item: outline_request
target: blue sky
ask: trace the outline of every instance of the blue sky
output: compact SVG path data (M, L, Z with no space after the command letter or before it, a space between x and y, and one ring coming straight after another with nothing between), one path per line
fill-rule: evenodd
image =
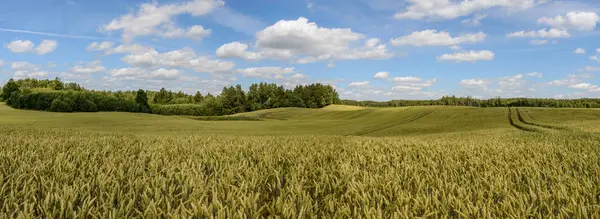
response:
M0 4L0 84L11 78L61 78L65 81L77 82L90 89L125 90L142 88L156 90L162 87L186 92L219 93L223 86L264 81L278 83L290 88L300 84L320 82L333 85L343 98L364 100L415 99L437 99L444 95L471 96L481 98L500 97L539 97L562 98L600 97L600 81L594 74L600 71L599 42L600 2L589 0L558 1L554 0L364 0L168 0L148 1L126 0L7 0Z

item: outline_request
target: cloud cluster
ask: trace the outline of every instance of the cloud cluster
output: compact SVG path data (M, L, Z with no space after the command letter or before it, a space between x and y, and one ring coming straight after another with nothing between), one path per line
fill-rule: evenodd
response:
M187 2L159 5L155 2L141 4L138 10L122 16L101 27L106 32L122 31L122 38L124 42L128 43L138 36L157 35L166 38L175 38L186 37L194 39L201 39L211 34L211 30L205 29L201 26L197 25L184 29L176 27L172 19L175 16L183 14L189 14L193 16L201 16L210 12L216 8L224 5L224 2L220 0L192 0Z
M414 32L406 36L395 38L391 40L392 45L397 46L409 45L416 46L450 46L462 44L467 43L475 43L484 41L486 37L486 34L482 32L470 34L466 34L455 37L453 37L447 32L434 30L430 29L431 30L425 30L418 32Z
M449 20L468 15L481 11L493 8L503 8L511 10L525 10L547 2L549 0L476 0L464 1L442 0L406 0L408 4L407 8L403 11L397 12L393 17L397 19L419 19L442 20Z
M481 51L471 51L461 52L449 54L444 54L438 57L437 59L441 61L452 61L460 63L461 62L470 62L485 61L489 61L494 59L495 55L494 53L488 50L485 50Z
M14 62L11 64L11 68L14 72L14 74L13 78L17 79L32 78L43 78L47 76L48 72L42 70L41 67L27 62L21 61L19 62Z
M40 55L44 55L52 52L56 50L58 44L56 41L52 40L43 40L36 48L34 43L28 40L15 40L5 45L6 48L15 53L28 53L32 52L36 53Z
M373 38L364 41L363 46L352 46L357 42L362 40L366 37L362 34L354 32L350 29L338 28L331 28L319 27L315 22L309 22L305 17L301 17L296 20L281 20L271 26L265 28L257 33L254 45L254 51L250 50L248 45L240 42L233 42L223 45L215 51L218 56L224 58L239 58L247 60L260 60L267 59L286 60L300 64L304 64L327 60L346 60L369 59L389 59L395 55L389 52L385 44L381 44L379 39Z

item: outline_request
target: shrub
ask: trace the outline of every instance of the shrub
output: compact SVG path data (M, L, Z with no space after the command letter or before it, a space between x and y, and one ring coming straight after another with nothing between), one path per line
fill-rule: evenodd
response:
M73 112L71 105L69 102L61 100L62 99L55 99L48 110L54 112Z

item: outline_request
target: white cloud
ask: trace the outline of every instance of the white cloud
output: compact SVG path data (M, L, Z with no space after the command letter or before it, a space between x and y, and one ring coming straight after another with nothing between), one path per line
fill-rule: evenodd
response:
M148 80L167 81L180 79L182 75L180 70L174 69L169 69L161 68L154 70L146 69L144 68L135 67L131 68L124 68L112 69L107 72L110 76L124 80L130 80L128 81L137 80Z
M389 78L389 72L377 72L374 76L374 78L382 79L386 79Z
M406 83L415 82L420 82L424 80L422 79L417 77L410 76L406 77L395 77L390 80L394 82Z
M120 45L114 48L108 48L104 50L106 55L110 54L119 53L138 54L142 54L151 52L156 51L151 47L145 46L137 44L128 44L126 45Z
M385 44L380 44L380 40L376 38L368 39L364 41L363 46L353 46L358 42L367 37L362 34L353 32L350 28L326 28L317 26L315 22L309 22L305 17L301 17L296 20L281 20L274 24L256 33L255 52L248 50L249 46L239 42L234 42L226 44L217 49L216 53L220 57L236 57L248 60L272 59L285 60L301 64L330 60L382 59L389 59L395 55L389 52Z
M39 67L33 64L27 62L21 61L17 62L13 62L11 65L11 69L13 70L20 71L36 71L40 69Z
M4 61L0 59L0 66L1 68L4 64Z
M242 74L246 77L254 77L268 79L279 79L283 78L283 75L290 74L294 73L295 71L294 67L289 67L285 68L279 67L253 67L255 68L236 69L237 72ZM298 77L300 76L295 76Z
M495 55L493 52L486 50L482 50L484 51L474 51L462 52L450 54L444 54L436 59L439 59L437 60L445 61L466 62L475 62L480 60L484 60L488 61L494 59Z
M364 81L360 82L352 82L348 84L348 87L360 87L368 85L371 82L367 81Z
M395 91L417 91L422 90L422 87L411 86L403 85L400 85L392 87L392 90Z
M125 42L131 42L135 37L155 34L164 35L165 30L166 32L175 30L176 34L170 36L188 36L197 37L207 35L206 31L200 31L200 28L188 29L187 31L170 28L174 25L172 19L173 16L184 14L189 14L193 16L201 16L210 12L215 8L223 6L224 2L220 0L192 0L184 2L171 4L159 5L155 2L149 3L144 3L140 5L138 11L125 15L113 20L108 24L102 26L102 29L109 32L116 31L122 31L122 37Z
M238 57L247 60L258 60L262 59L261 54L256 53L254 52L248 51L248 46L245 44L236 41L231 43L225 44L221 46L216 50L216 54L218 57L225 58L229 58Z
M549 43L549 40L530 40L530 44L535 45L544 45Z
M549 0L478 0L462 1L440 0L407 0L408 4L409 4L405 10L397 12L394 16L397 19L426 19L449 20L468 15L481 11L493 8L503 8L511 10L523 10L528 9L540 4L547 2Z
M574 84L569 86L569 88L580 89L586 89L586 90L598 88L598 86L587 83L581 83L577 84Z
M15 53L23 53L30 52L34 49L34 45L35 46L33 42L26 40L15 40L4 46L6 47L6 48Z
M141 68L121 68L117 69L112 69L107 72L107 73L113 77L135 77L141 75L145 72L145 70Z
M47 76L49 72L43 71L42 71L38 65L35 65L27 62L21 61L19 62L13 62L11 65L11 69L15 71L14 76L12 76L16 79L33 78L42 78Z
M57 48L58 44L56 41L52 40L43 40L38 47L35 49L38 55L44 55L53 52Z
M507 35L507 37L516 38L567 38L571 36L567 30L563 29L559 29L553 28L548 30L547 28L536 31L527 31L529 32L524 31L514 32Z
M13 77L16 79L35 78L43 78L47 76L48 74L48 72L42 71L16 71Z
M461 22L463 24L465 24L471 26L477 26L481 25L481 20L487 18L488 14L484 14L486 13L482 14L478 14L474 16L470 19L466 19Z
M161 68L154 71L149 75L148 74L148 79L155 80L174 80L178 79L181 75L181 73L179 70L175 69L167 69Z
M304 79L308 77L308 76L305 75L300 73L297 73L291 76L292 79Z
M467 86L486 86L490 84L490 83L491 82L480 79L465 79L458 82L462 85Z
M543 77L543 74L538 72L531 72L526 74L525 75L527 76L540 78Z
M591 58L589 59L600 62L600 57L598 55L594 55L589 57Z
M583 83L583 80L581 79L588 79L593 77L594 75L587 73L583 73L581 74L570 74L567 78L559 80L554 80L550 82L547 83L547 85L560 86L567 86Z
M586 52L586 50L582 48L578 48L572 53L579 54L585 54Z
M90 44L87 48L87 50L94 51L102 51L107 50L113 47L114 46L114 42L106 41L105 41L98 43L99 42L94 42Z
M553 17L543 17L538 19L538 23L548 25L554 28L565 29L575 29L585 31L590 31L595 29L598 22L600 22L600 17L597 13L593 12L569 12L564 16L560 15Z
M392 45L397 46L407 45L418 46L449 46L461 44L466 43L475 43L480 42L485 40L486 34L482 32L470 34L466 34L455 37L453 37L447 32L442 31L440 33L436 30L430 29L417 32L414 32L408 35L401 37L395 38L391 40Z
M58 44L56 41L52 40L44 40L35 48L35 44L32 42L28 40L15 40L4 46L6 47L6 48L15 53L22 53L35 52L40 55L44 55L52 52L57 48Z
M213 33L210 29L204 29L204 27L199 25L195 25L185 29L175 27L171 27L167 29L163 32L159 32L158 35L165 38L188 38L196 40L199 40L204 38Z
M80 74L90 74L99 73L104 71L107 69L102 65L102 61L101 60L97 60L92 62L91 62L84 66L82 65L77 65L69 69L70 72Z
M179 50L175 50L163 53L157 52L156 50L152 49L146 52L133 53L129 54L122 58L122 61L136 67L155 67L178 68L184 68L191 69L197 72L217 73L219 72L223 73L232 70L236 65L232 62L214 60L207 56L201 56L196 54L192 48L184 48Z

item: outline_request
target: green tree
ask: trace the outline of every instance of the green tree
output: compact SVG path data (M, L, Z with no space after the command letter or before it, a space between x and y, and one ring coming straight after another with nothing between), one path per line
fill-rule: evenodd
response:
M3 88L2 99L6 101L7 100L9 99L11 95L14 91L18 91L20 90L20 86L11 78L6 84Z
M137 92L135 101L139 108L140 113L141 112L148 112L150 111L150 107L148 102L148 98L146 93L143 89L139 89Z
M197 92L194 96L193 99L194 103L198 104L202 102L204 99L204 98L200 92L198 90Z
M167 91L165 88L161 88L161 89L154 97L153 102L155 103L162 104L166 104L170 103L173 98L173 94L171 91Z

